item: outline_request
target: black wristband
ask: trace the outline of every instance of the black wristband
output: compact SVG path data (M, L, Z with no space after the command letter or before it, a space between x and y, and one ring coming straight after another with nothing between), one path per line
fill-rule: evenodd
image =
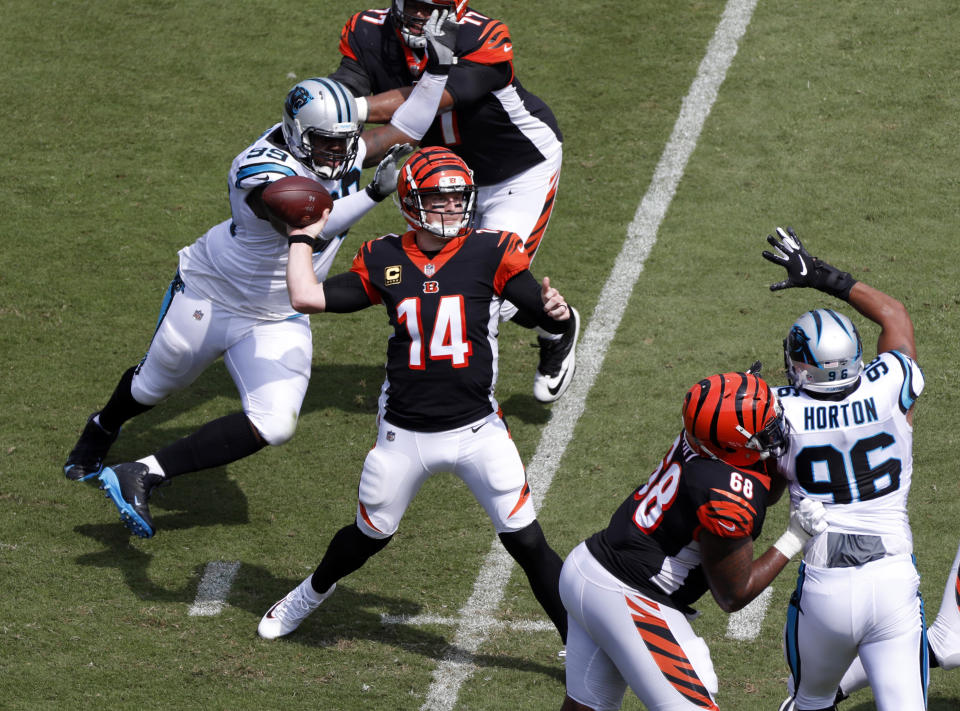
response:
M318 243L317 239L304 235L295 235L291 236L288 236L288 246L297 243L301 243L308 244L312 249L316 249Z
M365 190L368 196L374 201L378 203L384 200L387 196L380 193L376 188L373 181L366 186Z
M856 282L850 273L842 271L831 265L814 257L815 288L844 301L848 301L850 291Z

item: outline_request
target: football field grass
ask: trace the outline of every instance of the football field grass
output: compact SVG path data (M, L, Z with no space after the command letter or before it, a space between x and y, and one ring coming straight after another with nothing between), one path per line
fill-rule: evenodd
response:
M229 214L224 180L232 157L275 122L292 83L336 68L339 28L364 3L189 0L63 2L11 0L4 5L0 128L7 141L0 183L0 404L0 708L7 709L558 709L564 695L560 643L516 568L497 571L493 528L464 485L448 474L433 478L414 500L394 540L288 638L268 643L255 635L261 614L314 569L333 533L353 519L360 466L376 435L375 414L388 329L382 309L312 317L314 360L310 387L294 440L226 467L180 477L150 501L158 533L150 540L131 538L101 491L65 480L61 467L89 413L104 405L120 374L143 356L179 250ZM524 3L476 0L476 9L508 22L519 80L551 105L564 133L564 164L556 210L532 271L549 277L583 316L581 374L564 400L544 407L531 396L536 353L530 333L507 323L502 330L498 396L533 482L545 535L561 556L605 524L626 493L646 479L678 432L681 397L702 376L764 362L767 380L784 383L781 342L793 320L810 307L833 306L854 318L872 358L878 330L841 303L810 290L768 291L782 273L759 256L775 225L793 225L811 251L903 301L913 317L926 388L916 411L911 519L928 620L935 617L960 536L959 383L960 304L955 229L960 220L960 66L956 61L960 8L954 0L825 3L817 0L595 0ZM707 596L694 627L710 646L724 711L773 711L784 697L786 673L779 637L798 566L794 561L773 584L768 606L730 620ZM219 362L188 389L126 425L108 460L112 463L141 457L240 406L231 378ZM360 242L403 226L388 200L354 227L332 271L344 270ZM931 671L930 710L960 709L960 671ZM757 553L776 540L788 520L785 504L770 509ZM868 689L841 704L841 711L875 709ZM742 36L723 35L724 21L745 23ZM628 691L624 709L643 708Z

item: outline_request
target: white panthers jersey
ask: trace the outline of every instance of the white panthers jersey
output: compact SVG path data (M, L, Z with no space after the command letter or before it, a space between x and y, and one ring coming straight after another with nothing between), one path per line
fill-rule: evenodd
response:
M805 496L823 503L827 510L828 530L807 542L803 559L814 565L827 565L829 532L880 536L887 555L912 554L912 536L908 522L907 500L911 484L913 433L905 415L922 391L924 383L922 372L913 359L895 350L881 354L867 365L855 390L841 399L818 397L792 387L780 387L777 392L789 425L788 448L777 464L790 481L790 495L794 502Z
M340 180L322 180L288 152L279 122L234 159L229 172L229 197L232 217L212 228L195 242L179 251L179 270L186 287L236 313L271 320L281 320L298 314L290 305L285 278L288 255L288 240L267 221L256 216L245 200L251 190L284 177L296 175L308 177L321 183L335 199L357 192L366 149L363 141L359 142L356 159ZM320 281L325 278L345 236L345 232L331 239L327 247L313 256L314 269Z

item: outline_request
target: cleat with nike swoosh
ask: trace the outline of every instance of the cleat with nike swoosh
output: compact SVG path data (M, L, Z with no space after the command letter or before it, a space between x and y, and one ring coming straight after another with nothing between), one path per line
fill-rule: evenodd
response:
M146 465L138 462L118 464L112 467L105 467L99 477L101 489L105 491L107 498L111 499L118 509L122 523L134 534L143 538L153 537L155 531L149 509L148 503L152 490L164 481L164 477L151 473Z
M535 398L539 401L545 403L553 402L560 398L569 387L575 372L575 354L580 325L580 316L575 308L570 307L573 326L558 339L552 340L538 336L538 343L540 350L540 362L535 376L533 390Z

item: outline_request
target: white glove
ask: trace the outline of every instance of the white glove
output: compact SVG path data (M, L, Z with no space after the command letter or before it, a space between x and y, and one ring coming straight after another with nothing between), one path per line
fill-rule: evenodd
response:
M381 201L397 189L398 177L400 166L413 149L410 144L396 144L388 150L378 165L373 178L366 188L367 193L371 199L377 202Z
M454 52L458 33L459 25L447 10L439 11L435 10L424 25L423 33L428 51L428 60L425 71L435 74L447 74L451 66L457 63L457 58Z
M823 532L829 527L826 518L826 511L822 503L808 498L803 498L795 508L792 504L788 528L774 545L788 560L801 551L804 545L810 538Z

